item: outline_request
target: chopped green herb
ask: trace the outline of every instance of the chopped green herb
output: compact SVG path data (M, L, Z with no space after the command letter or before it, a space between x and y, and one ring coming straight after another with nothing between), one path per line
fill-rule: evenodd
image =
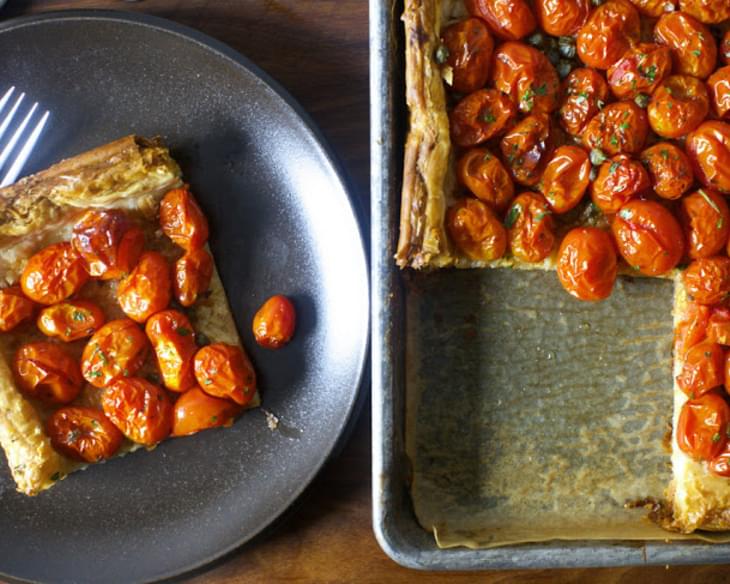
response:
M216 423L218 418L216 417L218 416L212 416L210 420L210 422L214 424Z
M548 84L545 83L533 88L535 95L542 96L543 96L547 95L548 89L547 85Z
M632 211L624 208L620 210L618 214L622 219L627 220L627 221L632 219L633 215Z
M72 313L72 319L75 321L82 321L86 320L86 316L83 312L78 310L74 310Z
M50 479L53 481L58 481L61 477L60 472L56 471L53 475L51 475Z
M96 419L92 419L91 422L92 427L97 428L101 425L99 423Z
M660 155L664 160L668 160L669 158L669 151L666 149L661 149L660 151Z
M720 217L716 223L716 228L718 229L722 229L724 224L724 222L723 217Z
M715 443L719 442L721 438L721 435L717 432L713 434L712 438L712 442Z
M577 97L576 102L580 103L589 99L590 95L588 92L584 91L577 93Z
M712 353L708 351L706 351L705 353L704 351L704 356L708 358L712 357Z
M697 50L693 50L692 53L695 56L699 58L700 56L701 58L702 53L698 48Z
M193 333L192 332L191 330L184 327L178 327L176 330L177 333L182 336L188 336Z
M640 75L645 78L649 79L652 82L654 82L656 77L657 67L654 65L652 65L645 70L640 66L637 68Z
M622 131L625 131L629 129L630 125L628 122L622 122L619 127Z
M600 165L607 160L607 157L603 151L599 148L593 148L590 153L590 161L592 165L596 166Z
M507 229L510 229L515 223L520 215L521 209L519 205L513 205L509 210L505 219L504 224Z
M610 174L614 174L618 168L619 168L620 164L619 162L612 162L609 168L609 172Z
M445 45L441 44L437 48L435 52L435 59L438 64L442 65L446 63L450 55L450 53L448 49Z
M705 189L699 189L698 192L703 198L712 208L716 213L721 214L720 208L717 205L709 196L704 190Z
M489 161L492 159L492 155L488 152L483 156L483 161Z
M496 121L496 119L492 112L490 108L488 108L483 112L482 116L482 120L487 123L492 123Z
M617 147L619 146L619 141L616 135L614 133L609 140L612 146Z
M126 368L124 368L123 371L123 376L125 377L129 377L130 374L128 369Z
M634 101L639 108L645 109L648 105L650 101L650 97L646 94L640 93L634 98Z
M597 100L596 104L599 110L601 110L603 109L605 105L605 101L603 100Z
M207 385L211 385L213 382L213 380L209 378L207 378L204 380L204 384Z
M552 211L548 210L544 211L542 211L536 214L535 218L536 222L540 222L545 216L553 214L552 213Z
M89 371L87 374L88 377L95 378L100 377L102 376L102 372L98 370L92 370L94 371Z

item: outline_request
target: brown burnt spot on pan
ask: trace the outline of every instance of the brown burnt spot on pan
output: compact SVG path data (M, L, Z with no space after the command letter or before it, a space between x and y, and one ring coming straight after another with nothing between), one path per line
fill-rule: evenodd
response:
M673 522L673 518L671 505L667 501L653 498L653 496L634 500L627 500L623 507L627 509L633 509L642 508L648 511L648 519L652 522L665 529L671 531L676 531L676 528L672 526Z

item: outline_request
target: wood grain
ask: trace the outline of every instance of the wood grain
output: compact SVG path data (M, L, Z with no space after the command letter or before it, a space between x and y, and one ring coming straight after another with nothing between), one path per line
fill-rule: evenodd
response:
M100 8L139 11L162 16L204 31L244 53L289 89L314 118L339 155L357 193L367 208L369 199L368 114L368 17L366 0L145 0L138 2L78 0L10 0L0 17L17 16L45 11L75 8ZM622 583L662 584L672 582L711 584L730 582L730 567L622 568L593 570L527 571L466 573L419 573L399 567L381 551L372 534L370 504L370 420L368 403L346 447L330 462L283 521L255 541L191 576L195 584L298 582L328 583L355 582L387 584L396 582L443 583L479 582L483 583L550 582L611 584Z

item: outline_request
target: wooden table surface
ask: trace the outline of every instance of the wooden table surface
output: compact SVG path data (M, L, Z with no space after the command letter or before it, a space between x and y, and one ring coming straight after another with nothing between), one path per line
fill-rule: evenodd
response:
M146 12L190 25L240 50L288 88L316 120L342 160L357 193L367 205L369 200L368 73L368 0L143 0L136 2L117 0L9 0L0 18L68 8L108 8ZM370 458L370 418L368 401L352 436L343 451L327 465L282 524L269 533L191 577L196 584L213 584L255 582L362 582L383 583L413 581L423 583L589 582L594 583L641 582L645 584L676 582L704 584L730 582L730 567L625 568L586 570L486 572L476 573L418 573L397 566L380 549L371 531Z

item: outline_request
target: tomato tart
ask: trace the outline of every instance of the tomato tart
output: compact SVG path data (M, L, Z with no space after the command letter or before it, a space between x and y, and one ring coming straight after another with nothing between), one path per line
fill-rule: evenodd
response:
M255 372L242 346L208 245L209 225L191 190L182 182L180 169L160 140L129 136L61 162L0 191L0 442L19 492L34 496L74 471L143 447L150 448L169 437L187 435L209 428L230 425L243 410L259 404Z

